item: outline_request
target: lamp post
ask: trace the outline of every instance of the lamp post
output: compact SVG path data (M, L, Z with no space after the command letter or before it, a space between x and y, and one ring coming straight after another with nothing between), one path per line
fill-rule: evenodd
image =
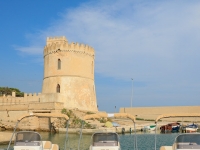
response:
M132 87L131 100L131 109L132 107L133 95L133 78L131 78L132 82Z

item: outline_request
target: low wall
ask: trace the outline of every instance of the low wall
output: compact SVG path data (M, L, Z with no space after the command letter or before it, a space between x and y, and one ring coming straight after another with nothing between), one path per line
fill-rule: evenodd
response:
M59 110L63 109L63 103L59 102L30 102L32 103L24 104L13 104L1 105L0 108L0 112L3 111L28 111L28 112L32 110ZM1 115L0 117L1 119Z
M8 129L12 129L17 121L17 119L25 114L32 112L38 113L45 112L51 113L52 112L61 112L61 111L63 108L63 103L57 102L47 102L41 103L43 102L31 102L33 103L23 104L0 105L0 127L2 127ZM45 118L29 117L28 119L26 118L22 120L19 126L20 129L28 129L45 130L49 129L50 120L49 120Z
M200 106L171 106L167 107L131 107L133 108L128 107L120 108L120 113L129 113L135 116L137 116L137 118L154 119L159 115L163 114L180 113L200 113ZM200 118L200 116L199 118L198 121Z
M27 113L27 110L23 110L19 111L13 110L15 111L0 111L0 121L17 122L16 121L18 120L16 119L23 115Z
M28 93L30 94L25 93L24 96L25 97L15 97L15 94L12 95L14 96L5 96L5 95L0 97L0 105L5 105L20 104L25 104L33 102L40 102L41 96L43 94L37 93L39 94L35 93Z

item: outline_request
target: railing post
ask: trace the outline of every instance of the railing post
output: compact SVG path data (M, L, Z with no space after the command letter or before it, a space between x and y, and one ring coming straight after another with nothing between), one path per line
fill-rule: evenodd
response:
M14 135L19 122L18 120L14 129L14 131L9 142L9 144L7 148L7 150L9 150L11 142L12 142L12 139Z

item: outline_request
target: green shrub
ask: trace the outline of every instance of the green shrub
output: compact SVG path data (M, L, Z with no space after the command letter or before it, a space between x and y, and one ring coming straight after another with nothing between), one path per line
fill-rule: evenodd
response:
M145 120L142 118L136 118L136 120Z
M16 94L16 97L23 97L24 96L24 92L21 92L19 89L15 88L4 87L0 87L0 95L1 97L4 93L7 97L7 95L12 95L13 90Z
M100 123L106 123L107 119L103 118L101 118L99 119Z
M81 128L82 122L82 120L75 115L72 110L68 110L65 108L64 107L61 111L62 114L66 114L70 119L69 127L72 128ZM84 121L83 124L83 128L85 128L89 129L94 128L91 124L87 123ZM64 124L66 128L67 122L67 121L64 123ZM87 112L87 114L93 114L91 112Z
M88 129L91 129L92 128L91 124L87 123L85 123L84 127Z
M73 117L71 116L74 115L72 111L70 109L68 112L66 108L63 108L61 111L62 114L66 114L69 118Z
M95 113L88 111L90 112L86 112L86 114L93 114Z
M112 122L112 119L111 118L107 118L107 122L108 121Z
M146 121L156 121L153 119L143 119Z

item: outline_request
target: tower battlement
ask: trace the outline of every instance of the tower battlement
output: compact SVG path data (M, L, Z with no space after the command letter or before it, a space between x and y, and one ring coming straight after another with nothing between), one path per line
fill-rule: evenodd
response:
M94 49L91 47L87 45L83 44L76 43L72 42L73 43L68 43L68 39L67 41L66 37L62 36L63 37L48 37L47 40L46 46L44 48L44 56L49 55L47 54L55 53L59 51L60 52L73 52L85 54L92 56L94 56Z
M47 37L47 40L46 45L50 45L54 43L58 43L59 44L63 43L68 42L65 36L61 36L63 37Z

